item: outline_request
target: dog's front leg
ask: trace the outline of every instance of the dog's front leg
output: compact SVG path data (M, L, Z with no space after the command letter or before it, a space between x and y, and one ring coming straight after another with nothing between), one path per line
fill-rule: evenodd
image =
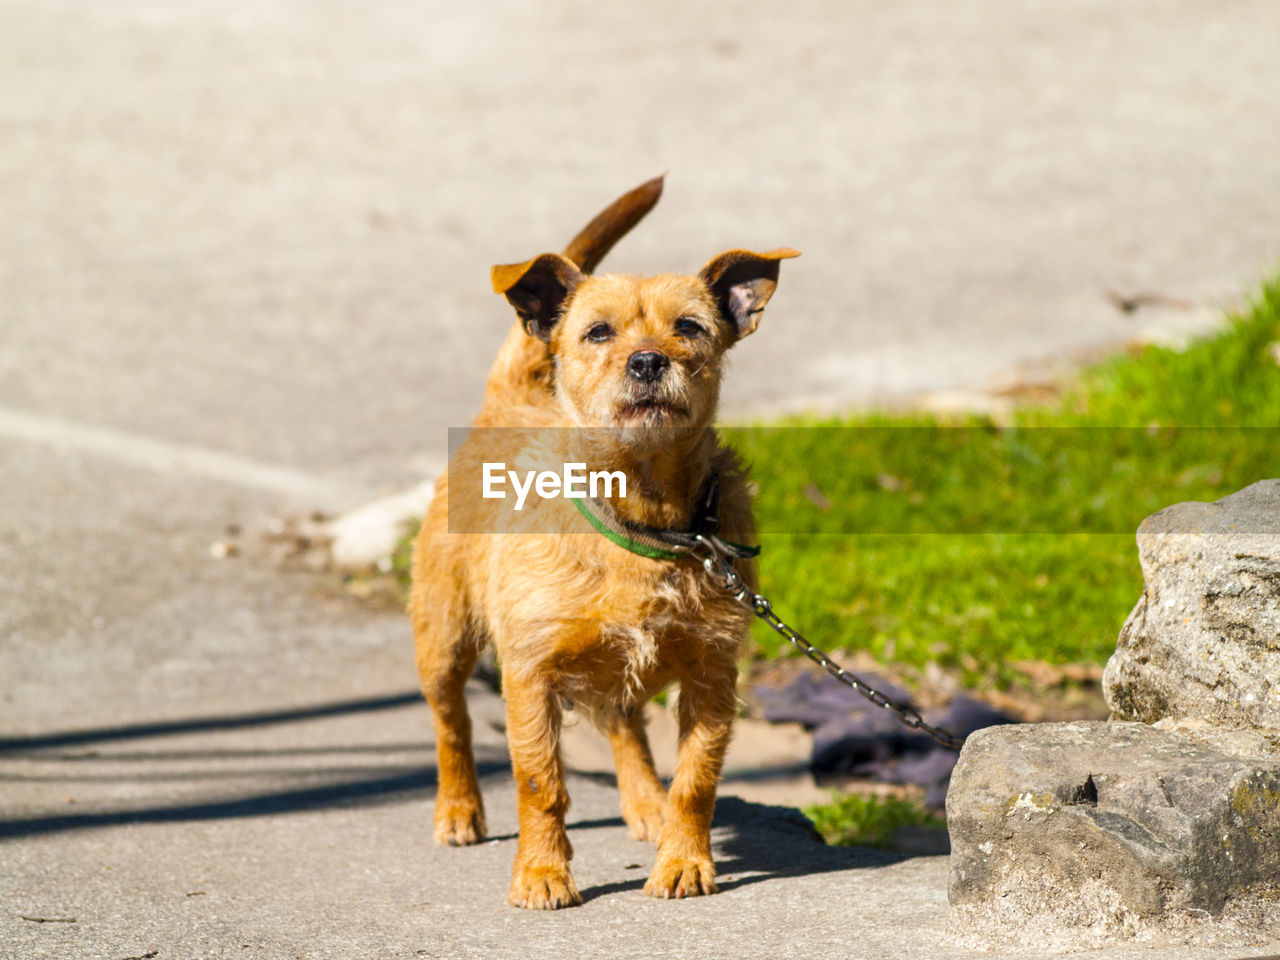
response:
M680 737L677 769L669 791L667 818L660 837L656 862L644 889L650 895L669 899L717 892L710 843L710 827L714 809L716 788L731 735L731 726L736 710L736 664L731 660L693 676L682 676L678 707Z
M509 900L512 905L534 909L550 909L582 903L568 866L573 852L565 830L565 817L569 804L559 749L561 714L560 702L543 681L504 677L509 745L517 788L519 836Z

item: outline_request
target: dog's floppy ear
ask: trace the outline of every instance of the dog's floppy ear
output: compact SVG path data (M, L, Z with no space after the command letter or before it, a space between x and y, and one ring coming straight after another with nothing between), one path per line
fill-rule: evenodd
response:
M744 250L730 250L716 256L703 267L699 274L710 290L724 319L734 325L738 338L751 334L758 326L765 306L776 288L780 260L799 256L799 251L783 247L764 253L756 253Z
M551 331L559 317L566 301L584 276L572 262L559 254L547 253L521 264L494 266L490 273L495 292L504 294L515 309L527 333L544 341L549 339Z

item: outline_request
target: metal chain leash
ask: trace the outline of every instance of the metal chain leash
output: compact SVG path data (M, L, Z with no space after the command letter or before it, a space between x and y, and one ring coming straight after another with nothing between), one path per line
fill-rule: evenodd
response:
M697 542L691 554L700 559L707 573L739 602L750 609L752 613L840 682L852 688L871 702L895 714L898 720L909 728L921 730L942 746L959 751L965 739L926 722L919 711L908 705L899 705L843 668L786 623L774 612L770 600L750 590L715 541L715 536L709 537L698 534L694 538Z

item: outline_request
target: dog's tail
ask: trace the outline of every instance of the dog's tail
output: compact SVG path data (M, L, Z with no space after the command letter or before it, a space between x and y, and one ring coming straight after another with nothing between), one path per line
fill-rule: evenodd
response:
M526 333L521 323L516 321L495 358L486 387L486 407L492 399L507 403L542 403L550 392L552 383L552 361L546 343ZM657 204L663 190L663 175L648 181L619 197L592 219L568 244L562 253L585 273L591 273L619 240L638 224Z
M648 181L618 198L602 211L573 238L563 252L564 256L579 266L584 273L591 273L617 242L639 223L654 208L661 196L663 185L663 175Z

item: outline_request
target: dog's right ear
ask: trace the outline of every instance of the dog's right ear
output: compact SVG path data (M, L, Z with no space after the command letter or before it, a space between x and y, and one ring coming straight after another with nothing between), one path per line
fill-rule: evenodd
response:
M491 276L494 291L505 295L516 311L527 333L544 341L549 340L552 329L559 318L566 302L584 276L575 264L560 254L547 253L521 264L499 265L492 267Z

